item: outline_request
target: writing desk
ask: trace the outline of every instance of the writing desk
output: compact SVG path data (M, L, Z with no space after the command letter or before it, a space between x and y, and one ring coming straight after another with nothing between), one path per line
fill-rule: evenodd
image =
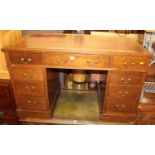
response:
M63 69L102 70L108 71L107 81L102 111L100 118L104 121L128 122L132 121L136 118L139 101L143 87L145 76L150 60L150 56L140 44L124 37L117 38L111 37L96 36L76 34L36 34L25 37L14 45L2 49L5 53L8 66L11 77L11 80L15 96L17 107L17 114L20 119L32 118L48 119L52 119L51 110L53 107L57 92L58 86L58 75L54 70L47 75L47 68L54 69ZM49 80L50 82L50 87L52 91L49 94Z

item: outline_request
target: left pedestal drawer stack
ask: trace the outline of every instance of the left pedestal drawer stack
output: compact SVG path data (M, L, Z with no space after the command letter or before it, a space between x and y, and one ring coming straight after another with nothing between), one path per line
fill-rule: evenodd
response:
M33 53L15 52L13 53L9 53L9 58L10 64L11 64L9 68L10 70L13 87L17 106L17 114L19 118L50 118L51 116L51 111L48 99L46 82L45 70L42 66L42 57L41 53Z
M39 67L35 68L31 67L24 67L24 68L17 66L19 67L11 67L10 70L13 81L12 80L13 83L16 101L17 107L17 113L19 118L32 117L46 118L50 118L51 116L50 108L47 97L46 88L44 82L44 69Z
M13 125L18 124L18 122L16 114L16 107L11 85L10 80L8 80L0 79L0 124Z

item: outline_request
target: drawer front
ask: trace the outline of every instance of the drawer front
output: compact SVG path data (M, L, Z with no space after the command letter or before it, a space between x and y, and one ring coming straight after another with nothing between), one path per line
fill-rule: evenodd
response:
M7 109L0 109L0 118L8 118L12 119L16 118L16 114L15 111Z
M14 84L16 92L16 94L21 95L25 95L40 96L45 96L46 94L45 95L45 90L44 83L42 82L25 82L15 81Z
M68 67L73 67L80 68L81 70L81 66L84 67L92 68L94 67L98 68L109 67L109 56L105 56L89 55L72 54L45 54L44 56L44 60L46 65L61 66Z
M10 70L12 75L12 78L15 80L30 81L44 81L44 77L43 70L39 68L32 69L24 68L16 68L12 67Z
M139 99L141 92L141 87L135 86L126 86L118 85L110 84L108 87L108 97L114 97L118 98L116 97L120 98L121 97L122 99L126 99L133 100L131 99L135 100Z
M40 53L26 53L16 52L12 52L14 53L9 53L9 58L11 63L14 64L22 64L26 65L31 64L35 64L37 65L42 64L42 54Z
M48 103L47 105L46 99L45 97L41 97L27 96L16 96L16 101L17 107L18 109L29 110L35 111L40 110L40 111L49 110Z
M113 71L109 73L109 82L115 84L126 84L141 85L143 82L143 78L144 80L145 73L139 73L131 72L133 73L127 72L113 72Z
M149 64L149 59L145 57L140 57L124 56L113 56L112 59L112 67L115 68L120 69L135 70L146 71L147 68Z
M135 102L128 101L120 99L114 98L112 99L107 99L106 106L106 111L109 112L118 112L133 113L137 112L138 104Z

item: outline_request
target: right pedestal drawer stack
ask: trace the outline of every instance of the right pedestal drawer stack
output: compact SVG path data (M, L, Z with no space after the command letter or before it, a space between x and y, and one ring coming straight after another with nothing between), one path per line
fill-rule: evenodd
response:
M122 71L109 71L107 88L105 101L104 104L103 119L106 120L111 121L109 120L115 121L115 120L123 122L130 121L129 122L135 119L137 111L139 101L139 97L140 98L144 80L145 74L145 73L136 72Z

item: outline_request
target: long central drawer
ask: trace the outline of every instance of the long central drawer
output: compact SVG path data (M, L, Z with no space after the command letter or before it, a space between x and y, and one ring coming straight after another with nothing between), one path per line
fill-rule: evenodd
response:
M53 53L51 54L47 53L49 54L44 54L44 64L47 65L51 65L55 67L63 66L64 67L73 67L82 69L81 68L81 67L84 68L94 68L92 67L101 68L108 68L110 60L109 61L109 56L104 55L106 56L91 55L73 54L63 54Z

